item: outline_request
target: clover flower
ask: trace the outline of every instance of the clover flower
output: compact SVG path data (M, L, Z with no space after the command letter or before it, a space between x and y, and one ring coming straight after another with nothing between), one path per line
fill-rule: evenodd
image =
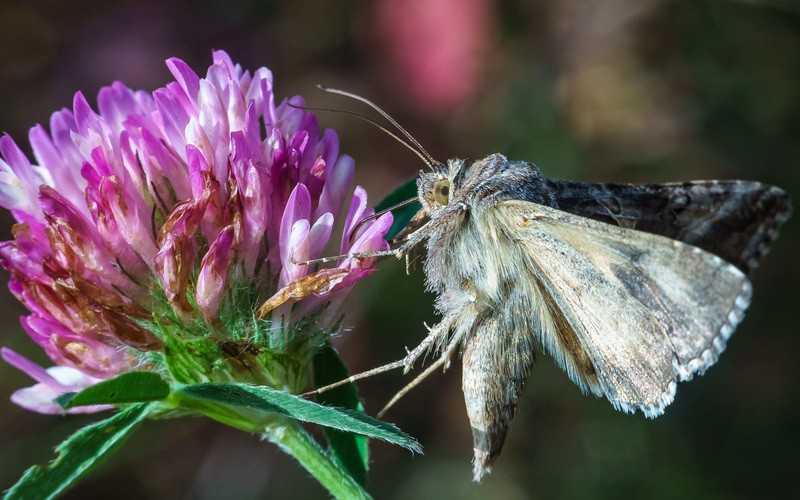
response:
M294 96L276 106L271 73L264 67L251 74L233 63L226 53L217 51L205 77L199 77L179 58L166 61L175 80L151 94L133 91L118 82L99 91L96 113L81 93L76 93L72 107L52 114L49 133L40 124L29 130L35 165L7 135L0 138L0 203L16 217L12 240L0 244L2 263L11 274L10 289L31 313L21 319L23 328L57 366L46 370L6 348L2 358L39 382L13 394L14 403L42 414L63 411L52 400L55 394L84 387L129 371L151 370L179 383L245 381L298 393L305 387L308 360L341 326L341 303L355 282L375 271L370 259L345 259L337 267L318 270L299 262L320 257L329 241L348 196L353 192L338 250L344 253L387 249L384 237L392 222L390 214L359 224L373 212L361 187L351 191L354 161L339 152L338 138L332 129L320 133L315 115L302 109L303 99ZM106 407L80 407L74 411L95 411Z

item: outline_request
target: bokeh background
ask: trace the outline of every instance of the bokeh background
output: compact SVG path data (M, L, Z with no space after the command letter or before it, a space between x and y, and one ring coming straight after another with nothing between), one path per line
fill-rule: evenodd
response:
M495 151L537 163L548 176L601 181L653 182L711 178L758 179L800 195L800 5L794 0L629 0L505 1L473 0L286 1L4 0L0 4L0 127L23 145L30 125L48 122L51 111L71 104L73 92L81 89L93 104L98 88L120 79L133 88L155 90L171 78L162 61L177 55L201 72L209 65L211 48L225 49L246 68L269 67L274 71L277 97L302 94L309 104L364 111L359 104L317 91L316 83L344 88L375 100L409 129L436 158L478 158ZM377 498L729 498L800 497L800 334L798 330L800 218L789 222L770 255L754 275L754 303L719 364L702 377L680 387L675 403L657 421L617 413L604 401L582 396L547 356L539 356L495 471L479 486L470 482L471 439L460 388L460 364L432 377L402 400L387 418L421 440L426 454L419 457L378 442L372 445L371 490ZM68 494L67 498L324 498L327 494L294 462L258 439L203 419L146 423L109 463ZM361 371L398 358L425 335L424 321L433 322L432 297L424 292L420 268L406 275L403 263L385 261L380 272L359 285L349 301L349 327L336 341L352 371ZM0 488L8 488L30 464L50 461L53 446L93 417L51 417L25 412L6 400L14 388L32 383L22 374L0 363ZM346 115L321 114L321 124L338 130L343 150L356 158L357 178L375 202L422 167L414 156L375 129ZM46 359L17 325L22 308L4 288L0 294L0 343L47 365ZM374 414L409 377L391 373L360 384L367 409ZM10 239L11 218L3 213L0 235Z

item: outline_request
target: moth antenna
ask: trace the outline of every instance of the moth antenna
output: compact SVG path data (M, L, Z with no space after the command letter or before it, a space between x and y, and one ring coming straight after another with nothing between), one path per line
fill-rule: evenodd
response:
M356 225L351 232L350 241L352 245L352 240L357 233L357 232L364 223L370 220L378 218L383 215L396 209L418 202L418 197L413 197L391 206L387 208L364 218L359 222Z
M353 116L367 122L376 127L400 143L411 151L417 156L430 168L432 168L432 160L424 150L420 151L413 145L373 119L359 113L352 111L335 108L323 107L299 106L293 104L287 101L287 105L294 108L309 111L316 111L338 113Z
M427 164L429 168L433 169L433 165L437 163L436 161L415 138L384 110L371 101L359 95L341 90L318 85L321 90L331 93L342 95L365 103L376 111L388 121L407 138L409 142L417 148L417 154L423 157L423 161Z

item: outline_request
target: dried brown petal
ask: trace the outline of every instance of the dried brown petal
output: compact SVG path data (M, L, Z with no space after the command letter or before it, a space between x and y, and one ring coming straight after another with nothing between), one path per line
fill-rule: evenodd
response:
M102 312L102 316L105 320L107 325L113 332L120 341L140 351L149 351L161 349L164 343L151 332L141 327L128 318L115 312L106 310Z
M318 294L327 291L341 281L341 279L349 274L349 270L337 269L326 269L310 274L298 280L289 283L264 303L258 311L259 318L263 318L271 311L280 305L293 303L304 299L314 294Z

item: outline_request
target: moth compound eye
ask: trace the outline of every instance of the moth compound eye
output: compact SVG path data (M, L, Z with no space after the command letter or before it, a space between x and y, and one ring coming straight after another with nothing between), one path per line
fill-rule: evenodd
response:
M434 185L433 190L433 197L435 202L443 206L449 204L450 192L450 181L446 179L438 180Z

